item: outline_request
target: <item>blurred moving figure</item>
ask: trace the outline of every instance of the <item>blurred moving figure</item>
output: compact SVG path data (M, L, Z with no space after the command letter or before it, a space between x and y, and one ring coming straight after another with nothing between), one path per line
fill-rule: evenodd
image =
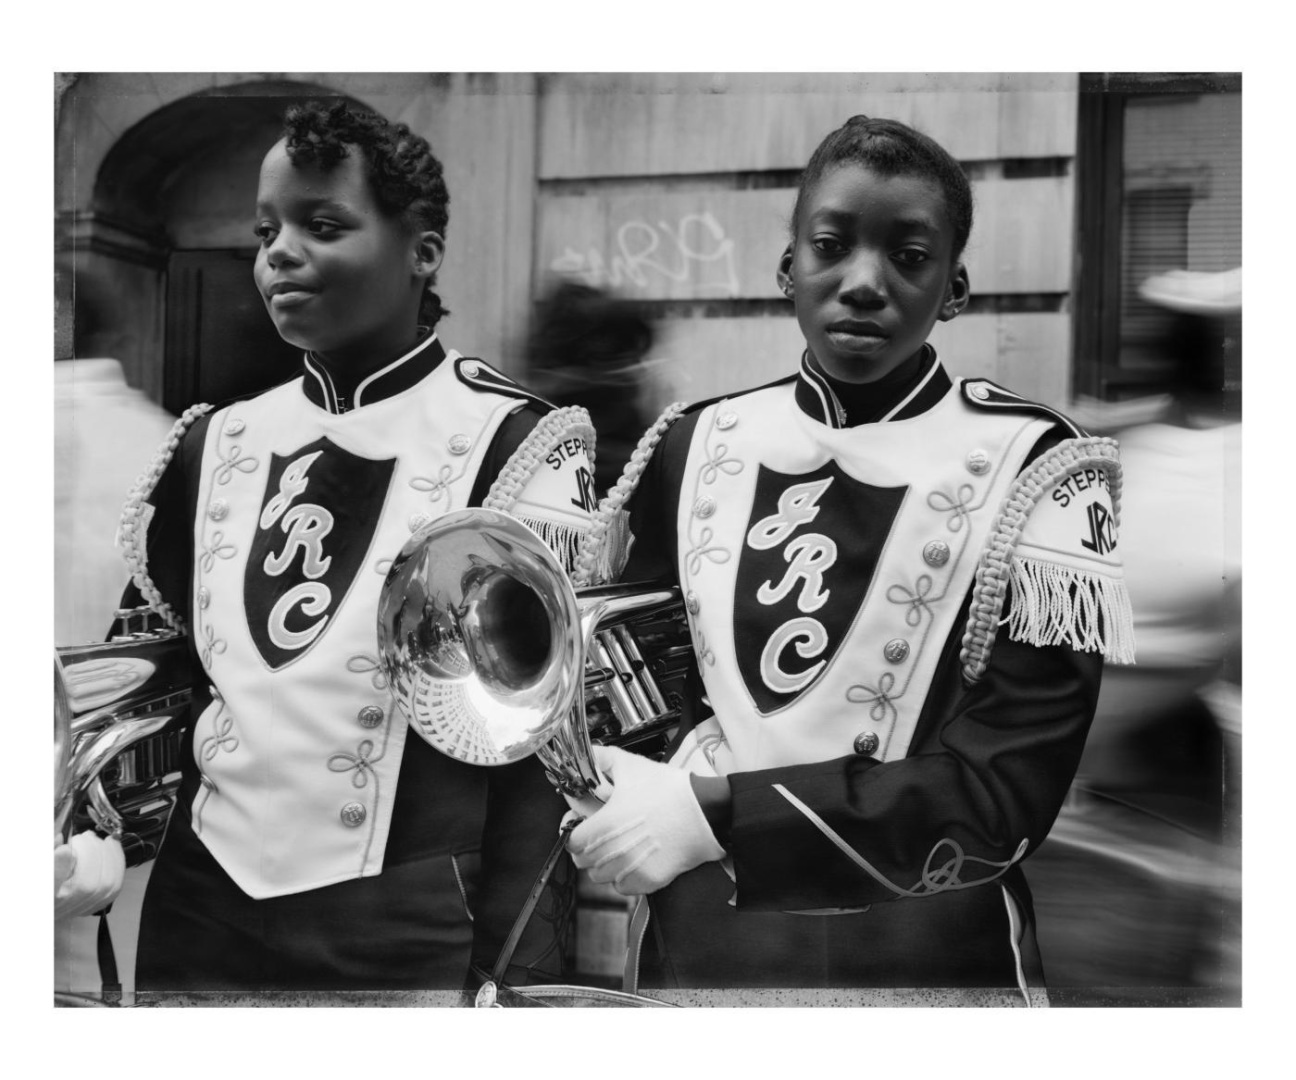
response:
M55 363L55 414L54 563L55 645L71 645L104 639L120 597L125 567L114 540L124 501L141 467L171 430L174 418L140 391L129 387L117 359L62 359ZM55 848L55 990L96 994L102 986L96 950L97 920L89 917L111 903L108 919L124 994L132 996L135 946L142 896L152 862L126 870L120 842L86 832Z
M68 645L103 639L120 598L124 564L114 542L123 504L136 477L170 430L175 418L127 383L120 363L113 358L59 360L55 365L55 644Z
M600 497L617 481L639 438L655 417L644 400L644 360L654 344L655 331L637 304L583 284L564 280L552 288L536 305L526 351L530 380L540 394L557 405L584 407L589 411L597 434L595 481Z
M1241 269L1216 274L1174 271L1149 278L1139 289L1142 297L1174 314L1162 344L1176 374L1167 394L1123 403L1084 402L1072 412L1090 430L1118 438L1125 470L1120 542L1134 618L1138 665L1108 668L1072 796L1041 855L1052 852L1058 876L1042 902L1059 905L1040 925L1053 925L1065 944L1048 947L1051 981L1074 985L1190 987L1240 993L1240 941L1241 461L1240 395L1225 393L1225 370L1241 361ZM1082 869L1076 858L1096 860Z

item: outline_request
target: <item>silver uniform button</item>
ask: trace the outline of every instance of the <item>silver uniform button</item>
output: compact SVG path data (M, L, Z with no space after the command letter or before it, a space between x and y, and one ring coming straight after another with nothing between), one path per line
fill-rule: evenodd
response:
M199 588L197 596L200 609L207 609L210 603L211 597L210 590L204 586Z
M474 378L478 376L480 369L479 365L474 361L468 360L461 365L461 370L464 375L470 378Z
M931 541L923 549L923 559L929 566L940 567L946 564L950 557L950 547L943 541Z
M221 521L228 515L229 509L228 502L222 498L217 498L212 501L208 509L208 517L214 521Z
M696 500L693 507L693 511L696 517L704 519L713 515L716 509L716 503L714 498L708 495L703 495Z
M417 532L419 529L428 524L434 519L431 514L424 512L416 512L409 517L409 529L411 533Z
M890 663L900 663L908 658L910 651L909 643L903 639L893 639L884 646L884 656Z
M718 415L715 422L717 427L721 430L727 430L733 427L738 421L738 417L736 413L730 412L726 412Z
M466 453L471 449L472 441L469 436L462 434L455 434L449 439L447 444L450 452L456 455L462 455Z
M970 389L971 396L982 401L988 400L990 396L990 391L988 387L982 384L977 384Z
M876 752L880 744L878 736L871 732L862 732L854 738L853 746L855 753L864 756L871 756Z
M236 436L242 433L245 429L245 423L240 419L231 419L226 424L223 430L225 434L232 436Z
M374 728L380 725L383 721L385 717L385 712L381 707L374 705L367 705L360 709L358 713L358 720L361 726L367 728Z
M685 598L686 607L689 613L694 615L698 614L700 607L700 602L695 592L690 591Z
M341 808L340 817L343 823L349 827L357 827L363 824L367 816L366 808L359 802L348 802Z
M966 460L966 466L969 471L975 475L981 475L987 472L990 467L990 460L985 451L979 449L975 449L968 454Z

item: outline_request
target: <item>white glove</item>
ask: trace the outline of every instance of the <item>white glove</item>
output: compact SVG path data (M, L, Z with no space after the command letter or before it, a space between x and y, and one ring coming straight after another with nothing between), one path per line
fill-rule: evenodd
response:
M62 918L94 914L106 907L117 897L124 883L125 859L121 843L115 838L101 838L94 831L87 830L76 835L67 843L56 846L54 854L55 872L55 918Z
M567 843L576 867L589 870L593 882L612 883L620 894L630 896L652 893L666 886L679 875L706 862L719 860L726 854L713 833L694 794L686 771L611 747L594 746L595 763L612 783L604 806L575 828Z

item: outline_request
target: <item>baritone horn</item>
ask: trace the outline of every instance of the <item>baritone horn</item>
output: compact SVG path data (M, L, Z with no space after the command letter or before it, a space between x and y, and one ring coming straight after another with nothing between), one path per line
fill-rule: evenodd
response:
M395 698L413 728L437 750L469 764L500 765L537 754L557 789L579 801L593 794L603 781L592 755L594 741L652 753L680 717L680 689L692 653L678 588L621 585L574 589L557 558L534 531L507 515L481 508L446 513L414 534L395 559L383 586L378 609L379 657Z
M178 788L182 734L176 722L185 715L191 697L186 639L180 631L154 625L148 608L119 611L113 636L108 641L57 647L54 658L55 833L66 841L73 833L92 827L121 840L128 867L141 864L155 856Z

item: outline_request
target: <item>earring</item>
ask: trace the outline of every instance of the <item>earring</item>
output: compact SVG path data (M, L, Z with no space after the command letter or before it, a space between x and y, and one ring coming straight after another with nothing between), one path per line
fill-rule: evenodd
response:
M790 280L782 285L782 291L786 298L792 299L793 294L793 286Z

